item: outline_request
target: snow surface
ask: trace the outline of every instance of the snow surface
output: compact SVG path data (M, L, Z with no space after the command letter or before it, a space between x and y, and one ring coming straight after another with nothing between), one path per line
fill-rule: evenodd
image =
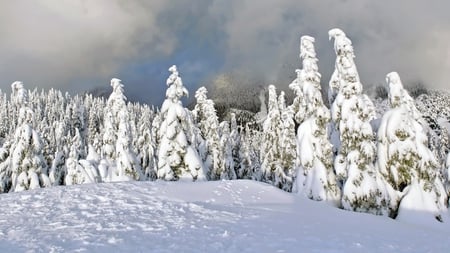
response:
M443 223L415 224L367 214L349 212L332 207L323 202L316 202L297 195L284 192L269 185L253 181L238 180L232 181L198 182L130 182L99 184L91 184L41 189L0 195L0 252L351 252L447 252L450 247L450 225Z

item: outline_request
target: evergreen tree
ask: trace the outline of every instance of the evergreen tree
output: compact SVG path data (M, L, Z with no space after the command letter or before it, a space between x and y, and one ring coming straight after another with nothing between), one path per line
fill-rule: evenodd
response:
M152 132L152 121L153 115L151 110L148 106L144 106L142 110L141 120L139 121L138 130L139 132L137 140L137 148L138 160L140 160L140 163L145 180L157 180L156 172L156 168L157 164L156 159L156 142L154 139Z
M201 133L204 139L204 143L200 149L200 155L202 158L209 180L216 180L221 179L224 169L222 161L219 132L219 123L213 101L207 98L207 89L204 87L200 87L196 92L195 96L197 103L193 111L194 117L199 127Z
M281 151L282 149L280 140L281 138L281 131L280 126L281 118L275 86L271 85L269 87L268 114L263 126L263 131L261 152L262 164L261 163L262 177L263 181L270 183L284 190L291 191L292 187L292 179L289 175L289 168L284 168L281 158Z
M362 85L353 59L354 55L351 42L346 36L344 32L339 29L333 29L329 31L330 37L335 37L336 67L334 77L337 81L338 92L334 99L331 110L334 129L339 135L339 140L337 143L338 153L335 159L334 165L336 173L342 185L342 197L341 204L344 209L362 212L368 212L376 214L387 214L390 196L384 179L374 165L376 154L375 136L370 123L375 117L375 112L373 104L369 98L364 94L362 94ZM334 93L335 87L330 87L331 93Z
M340 196L340 191L336 182L336 177L333 170L333 158L332 147L328 139L327 129L330 119L330 112L325 106L322 99L320 87L320 80L321 76L318 70L317 60L314 45L315 39L309 36L302 36L300 44L300 56L303 61L303 68L298 73L297 81L292 83L290 87L295 90L299 100L304 101L304 105L302 106L303 118L297 133L297 163L298 170L296 180L296 188L299 192L303 192L310 198L316 200L326 200L338 203Z
M137 180L142 178L142 172L132 147L132 133L128 109L125 102L126 100L123 89L123 85L119 79L113 78L111 81L111 86L113 87L113 91L108 99L107 105L110 110L107 113L107 119L105 123L107 127L104 137L104 145L106 146L104 154L109 162L113 164L108 167L107 179L112 181Z
M297 148L295 130L295 123L293 118L293 112L290 107L286 107L285 94L283 91L281 91L278 100L278 105L280 112L280 120L281 118L280 126L280 135L279 142L280 150L280 157L281 165L283 169L287 174L289 178L288 184L286 187L290 192L292 189L292 179L295 173L295 163L297 154L296 152Z
M126 108L122 108L118 115L119 119L119 123L117 139L116 144L116 166L113 175L112 180L115 181L138 180L143 177L141 169L131 145L132 143L131 128L129 123L128 112Z
M175 65L168 69L171 73L166 83L168 87L166 94L166 98L161 108L161 122L158 134L159 143L158 158L158 169L157 174L158 178L165 180L177 180L181 178L195 180L201 180L205 179L202 162L196 148L191 145L191 136L188 135L192 133L193 122L188 110L182 106L181 97L189 95L187 90L184 86Z
M442 220L441 213L446 207L447 197L439 170L439 166L433 154L429 149L427 144L428 140L422 125L417 120L420 116L417 110L412 103L412 99L403 87L399 76L395 71L387 75L387 80L389 88L389 97L391 109L384 115L378 131L378 159L377 164L383 174L386 177L401 199L399 207L399 215L411 208L422 211L432 212L438 220Z
M239 128L237 124L236 118L236 114L234 113L230 113L230 143L231 147L235 173L237 178L239 179L240 178L238 174L238 173L241 169L240 157L241 139Z
M19 124L21 125L17 129L14 137L14 141L11 146L10 153L11 182L12 182L10 191L20 191L42 187L46 187L51 185L50 181L47 174L47 167L42 152L42 140L39 135L31 126L33 115L31 109L25 107L20 110Z
M261 172L259 154L259 150L260 146L258 140L260 140L260 136L258 135L259 131L252 130L247 123L245 127L241 134L241 146L239 150L239 165L237 173L237 177L240 179L251 179L255 180L260 181L262 177Z
M80 134L77 128L75 128L75 135L71 141L71 145L69 155L66 161L65 166L67 170L65 174L65 185L81 184L90 183L95 183L99 176L95 168L89 164L86 160L83 160L80 153L82 149L83 145L82 139Z
M221 168L220 179L224 180L233 180L237 178L234 167L234 161L232 151L232 146L230 134L230 130L229 123L224 120L220 125L220 142L219 144L220 148L219 150L220 154L220 158L219 162Z

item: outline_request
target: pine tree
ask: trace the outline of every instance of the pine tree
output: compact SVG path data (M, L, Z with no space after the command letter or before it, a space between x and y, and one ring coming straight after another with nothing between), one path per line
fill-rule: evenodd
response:
M240 157L241 139L239 128L237 124L236 117L235 113L230 113L230 142L234 166L235 173L237 178L240 179L238 173L241 169Z
M142 168L145 180L157 180L156 169L157 164L156 159L156 142L154 139L152 131L152 123L153 113L147 105L142 108L142 113L140 123L138 127L137 149L138 159Z
M20 191L42 187L46 187L51 185L50 181L47 174L47 167L42 154L42 140L39 135L31 126L33 114L30 108L25 107L20 109L19 123L21 127L18 127L15 134L14 141L11 146L10 153L11 187L10 191Z
M439 166L433 154L429 149L427 144L428 140L422 125L419 122L420 115L415 107L412 103L412 99L403 87L399 76L395 71L388 74L386 79L389 87L389 97L391 108L383 117L378 132L378 159L377 164L381 172L396 191L401 198L399 206L399 215L411 208L422 211L432 212L438 220L442 220L441 213L446 207L447 197L442 181L442 178L439 172Z
M280 156L281 166L287 175L289 179L287 182L288 185L283 188L292 191L292 179L295 173L295 163L297 154L296 152L297 148L295 130L295 124L294 119L293 112L290 107L286 107L285 94L283 91L281 91L278 100L278 105L280 112L280 138L279 136Z
M201 159L197 151L196 147L191 146L191 136L193 124L192 118L189 114L189 111L182 106L181 97L189 95L187 90L184 86L175 65L168 69L171 73L166 83L168 87L166 94L166 98L161 108L161 122L158 134L159 145L158 156L158 168L157 175L159 179L168 180L177 180L181 178L195 180L201 180L205 179L205 175Z
M65 164L66 171L65 176L65 184L68 185L80 184L91 183L95 183L98 176L97 171L91 165L87 166L86 160L83 161L81 154L81 150L83 150L83 144L80 133L79 134L78 128L75 128L75 135L71 141L71 145L69 154Z
M292 187L292 179L289 175L289 168L284 168L281 159L281 151L282 149L280 140L281 138L281 131L280 126L281 118L275 86L271 85L269 87L268 114L263 126L263 132L261 152L262 164L261 163L262 176L262 180L272 184L281 189L291 191Z
M224 169L223 164L221 160L222 158L220 149L219 124L218 118L214 106L214 102L210 99L207 98L207 89L204 87L200 87L196 92L195 96L197 103L193 112L195 120L199 127L201 133L204 139L204 143L200 149L200 155L202 158L209 180L216 180L220 179Z
M228 122L225 121L220 124L220 140L219 144L220 148L219 150L220 154L220 160L219 160L221 171L220 175L220 179L225 180L233 180L237 178L235 171L235 167L234 162L232 151L232 146L230 134L230 128Z
M262 180L261 169L259 155L259 150L260 146L258 140L260 140L260 136L255 133L261 133L258 131L252 130L247 123L245 127L241 134L241 146L239 150L239 168L237 172L237 177L240 179L251 179L259 181Z
M362 85L353 59L354 57L353 48L350 41L346 36L344 32L339 29L333 29L329 31L330 37L335 37L336 67L334 78L338 81L332 85L337 85L338 91L335 97L332 105L331 114L335 131L339 133L338 152L334 164L335 170L338 177L342 184L342 197L341 204L344 209L362 212L368 212L376 214L387 214L387 209L390 198L384 179L374 165L376 154L375 137L370 123L375 117L375 112L373 104L369 98L364 94L362 94ZM330 87L331 93L333 95L335 87Z
M331 143L329 143L327 130L330 119L330 112L325 106L322 99L320 87L320 80L321 76L318 70L317 60L314 45L315 39L309 36L302 36L300 44L300 56L303 61L303 68L298 73L297 81L292 83L290 87L295 90L299 100L304 101L302 108L303 119L298 129L297 136L297 163L298 170L296 180L296 188L298 192L303 192L310 198L316 200L324 200L338 203L340 196L340 191L336 182L336 177L333 170L333 156Z
M105 151L106 158L113 159L109 162L114 162L116 163L108 168L108 180L114 181L135 180L142 178L142 172L133 149L132 146L132 133L128 109L125 102L126 100L123 89L123 85L119 79L113 78L111 81L111 86L113 87L113 91L108 99L107 105L110 110L107 114L108 121L104 122L107 127L106 138L104 138L104 143L107 147Z
M119 124L117 136L116 147L116 166L113 175L112 180L115 181L138 180L143 177L141 169L131 145L132 145L132 135L131 128L129 123L128 112L126 108L122 108L118 115L119 119Z

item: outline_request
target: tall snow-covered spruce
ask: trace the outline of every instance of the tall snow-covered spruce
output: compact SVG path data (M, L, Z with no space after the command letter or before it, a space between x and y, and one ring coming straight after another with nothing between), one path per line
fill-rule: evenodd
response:
M221 162L222 158L220 150L219 121L214 106L214 102L210 99L207 98L207 89L204 87L200 87L196 92L195 97L197 103L193 111L195 120L198 125L204 139L204 143L199 148L201 157L204 163L205 168L207 172L208 179L213 180L220 179L224 169Z
M158 133L159 146L158 155L158 166L157 175L159 179L168 180L177 180L181 179L196 180L204 180L206 178L202 162L196 147L192 145L192 129L194 126L192 117L189 111L183 107L180 99L184 96L188 96L188 92L183 83L176 66L174 65L168 69L171 73L166 83L168 87L166 94L166 98L161 108L160 117L161 122Z
M10 153L11 186L10 191L20 191L50 186L51 184L49 177L48 179L47 165L42 154L43 146L42 140L38 132L32 127L34 115L33 111L28 106L28 101L27 92L24 88L22 82L14 82L12 85L12 100L16 107L20 109L18 121L19 126L15 133L13 142L11 146Z
M334 164L338 179L342 185L342 196L341 203L343 209L378 214L389 214L390 193L384 179L374 165L376 154L375 136L370 123L375 117L374 106L368 96L362 93L362 87L354 60L354 54L351 42L342 30L336 28L329 31L330 39L334 37L334 47L337 58L330 89L331 114L335 133L332 137L339 136L338 140L332 140L338 151Z
M330 119L330 112L323 103L320 84L321 75L318 71L317 59L314 45L315 39L309 36L302 36L300 42L300 56L303 61L303 69L297 70L298 76L296 80L290 84L290 88L294 90L297 95L296 101L303 101L302 105L298 102L297 107L303 118L297 132L297 167L296 188L298 192L304 192L310 199L330 201L339 206L340 194L340 190L337 185L336 181L336 177L333 170L333 160L332 147L328 139L328 134L327 129Z
M111 84L113 91L108 99L106 108L104 121L105 131L103 135L103 150L102 154L104 159L103 163L107 166L101 166L100 170L100 174L104 181L116 181L139 180L142 176L142 172L135 153L131 145L133 139L130 123L129 113L126 104L126 98L124 94L123 85L119 79L113 77Z
M280 188L288 191L292 191L292 176L289 172L294 168L283 166L290 163L287 161L283 161L282 152L286 143L281 142L282 131L281 126L282 121L275 86L271 84L268 88L269 92L268 109L268 114L263 124L263 128L261 152L261 156L262 162L261 161L262 180L272 184ZM291 157L290 161L293 166L293 160Z
M377 164L381 172L386 177L401 199L398 208L398 218L402 219L408 216L409 212L423 212L433 214L438 220L443 221L441 214L446 208L448 198L442 181L443 179L439 172L439 165L434 155L429 149L427 144L428 140L423 127L420 123L420 115L413 103L413 99L409 96L408 92L404 89L399 76L397 72L392 72L387 75L386 80L388 84L389 98L391 109L384 114L378 132L378 157Z

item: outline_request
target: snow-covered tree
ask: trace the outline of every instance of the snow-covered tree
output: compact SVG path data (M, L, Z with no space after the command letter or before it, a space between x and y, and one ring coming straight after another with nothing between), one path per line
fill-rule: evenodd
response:
M219 144L220 148L219 150L220 154L220 162L219 160L221 170L220 173L220 179L224 180L232 180L237 178L234 167L235 167L234 162L232 151L232 145L230 135L230 131L229 122L223 121L220 125L220 140Z
M20 81L16 81L11 84L12 91L11 92L11 100L12 104L19 106L19 107L28 105L28 92L24 87L23 83Z
M281 90L278 100L278 107L280 111L280 120L281 118L280 127L280 135L279 139L280 151L280 157L281 165L283 169L287 174L290 179L292 179L295 172L295 164L297 153L297 148L295 132L295 124L294 119L293 112L290 107L286 107L285 93ZM292 185L288 186L289 192L292 188ZM289 184L292 184L290 181Z
M151 110L148 106L144 106L142 110L141 120L139 122L138 128L137 149L138 157L144 175L144 179L149 180L157 180L156 171L156 165L157 167L156 158L156 142L153 136L152 129L152 119L153 115Z
M337 148L338 153L335 159L334 165L336 173L342 185L342 197L341 204L344 209L379 214L387 214L390 200L390 195L385 182L374 165L376 154L375 136L370 123L375 117L375 112L373 104L366 94L362 94L362 87L354 60L353 48L350 41L342 30L336 28L329 31L329 35L335 39L336 69L333 75L335 81L330 88L331 101L337 87L337 91L331 109L334 130L338 134L339 140L333 143Z
M442 178L439 172L439 166L433 154L429 149L427 144L428 140L423 127L419 122L420 115L412 102L412 99L403 87L399 75L395 72L390 72L386 78L389 89L389 97L391 108L383 117L378 132L378 157L377 164L380 170L401 198L398 212L400 216L409 209L433 213L437 219L441 220L441 212L446 208L447 196L442 182Z
M254 130L249 127L249 124L246 124L245 128L241 133L241 145L239 151L239 166L237 172L237 177L240 179L251 179L259 181L262 179L261 171L260 158L260 151L259 153L261 135L259 131Z
M50 181L47 174L47 167L42 152L43 147L41 137L31 126L33 115L31 109L25 107L20 109L19 123L20 127L17 128L10 151L10 169L12 173L11 178L11 183L12 182L10 191L20 191L42 187L46 187L51 185Z
M109 158L113 158L115 163L108 170L108 180L114 181L139 180L142 176L142 172L133 149L132 146L132 133L128 109L126 105L126 97L124 94L123 85L119 79L113 78L111 81L111 86L113 87L113 91L108 99L107 106L109 110L107 113L105 125L107 128L109 136L104 134L104 136L108 137L103 139L104 145L107 147L104 154Z
M310 198L316 200L324 200L334 202L339 205L340 195L340 191L336 182L336 177L333 170L333 158L332 147L328 139L328 134L327 130L330 119L330 113L324 104L322 99L320 87L320 80L321 76L318 70L317 60L314 45L315 39L309 36L302 36L300 43L300 56L303 61L303 68L298 72L298 78L289 86L296 92L298 101L304 101L304 105L301 106L303 114L303 118L297 133L297 166L298 168L295 187L297 191L303 192Z
M188 95L188 91L183 85L182 79L180 77L176 66L174 65L168 69L171 73L166 83L168 87L166 94L166 98L161 108L161 123L159 128L159 132L158 168L157 175L159 179L168 180L188 179L195 180L201 180L205 179L205 175L202 162L196 148L191 145L191 136L188 135L192 132L190 128L193 127L193 122L188 110L182 106L181 98Z
M236 176L239 180L238 170L239 172L241 170L240 165L241 167L240 160L240 152L241 140L240 131L237 122L235 113L230 113L230 142L234 164L234 168Z
M291 191L292 187L292 179L289 174L289 170L293 168L283 168L283 161L281 159L281 151L283 148L281 145L281 128L280 126L281 118L275 86L271 84L268 89L269 90L268 111L267 117L263 124L263 131L261 152L262 164L261 162L262 180L272 184L284 190Z
M111 179L115 181L139 180L143 177L140 165L139 164L136 155L133 150L131 145L132 143L131 129L128 116L128 112L125 106L119 113L119 124L117 136L116 147L116 166Z
M83 144L80 133L76 127L75 134L72 140L69 155L66 161L65 167L67 169L65 177L65 184L68 185L80 184L93 183L97 182L99 176L96 168L86 160L82 159L80 152L81 152Z
M116 155L115 149L117 138L117 134L119 123L119 118L118 116L120 111L126 108L126 98L123 91L123 85L120 79L113 78L110 84L113 89L113 91L109 97L107 103L105 110L104 123L103 143L102 154L103 157L109 160L116 160Z
M207 98L207 89L204 87L200 87L196 92L195 96L197 103L194 109L193 113L202 135L204 139L204 143L200 149L200 155L202 158L209 180L216 180L220 179L224 169L221 162L222 158L220 149L219 124L218 118L214 106L214 102L210 99Z

